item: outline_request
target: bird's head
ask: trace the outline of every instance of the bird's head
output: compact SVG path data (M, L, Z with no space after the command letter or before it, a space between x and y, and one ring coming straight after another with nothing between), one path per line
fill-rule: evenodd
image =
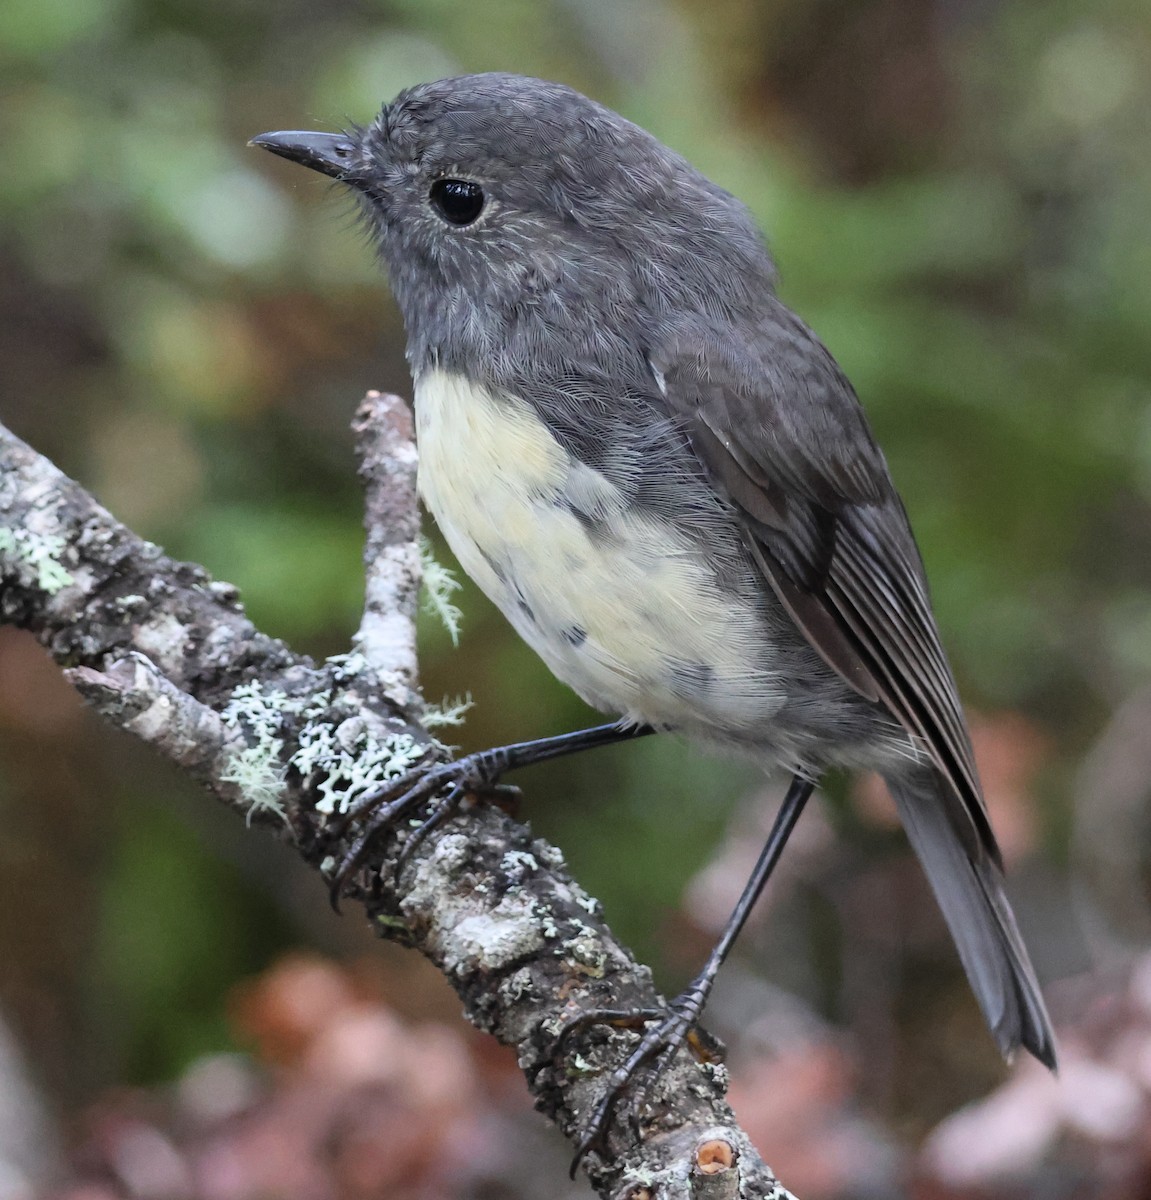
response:
M412 87L387 104L371 124L341 133L282 132L259 135L252 143L339 180L358 194L412 335L429 338L428 322L465 321L477 305L490 315L561 310L602 325L632 313L712 303L732 281L770 283L772 268L757 228L743 205L640 127L566 86L522 76L492 73L451 78Z

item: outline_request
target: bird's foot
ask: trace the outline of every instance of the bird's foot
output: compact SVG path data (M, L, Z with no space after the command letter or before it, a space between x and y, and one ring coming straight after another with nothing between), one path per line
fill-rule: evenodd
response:
M603 1094L583 1128L570 1169L572 1179L586 1155L591 1152L605 1153L607 1132L619 1101L630 1092L632 1120L638 1135L638 1114L643 1097L657 1081L681 1047L687 1045L700 1062L715 1062L722 1057L722 1046L697 1024L711 987L701 977L669 1004L667 1010L642 1010L631 1012L612 1010L594 1010L580 1014L564 1025L557 1041L557 1056L562 1056L572 1035L595 1025L643 1029L640 1040L626 1060L614 1069L608 1077Z
M363 797L331 826L333 836L341 836L351 823L362 821L361 829L331 875L330 897L333 908L339 911L339 900L374 840L414 810L431 802L424 820L408 834L395 866L397 878L415 850L430 833L457 812L468 796L490 798L509 810L514 808L520 796L519 788L499 784L499 778L508 767L504 748L498 747L469 755L456 761L414 768Z

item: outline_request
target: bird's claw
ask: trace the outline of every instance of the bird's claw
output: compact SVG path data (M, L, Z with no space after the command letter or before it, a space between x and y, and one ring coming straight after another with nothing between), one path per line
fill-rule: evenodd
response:
M496 756L488 752L480 752L455 761L416 768L389 782L385 787L363 797L331 827L333 835L340 836L352 822L363 819L363 826L333 872L330 883L330 898L333 908L339 912L339 900L374 839L419 806L432 801L431 809L423 821L410 832L396 861L395 870L397 877L414 851L430 833L456 812L468 795L492 795L506 805L519 796L519 789L498 784L501 765Z
M637 1137L639 1133L639 1111L642 1098L658 1080L679 1049L687 1044L699 1061L717 1061L722 1052L719 1043L699 1027L698 1020L702 1007L698 993L691 988L671 1003L668 1010L640 1010L629 1012L617 1010L594 1010L577 1015L563 1026L556 1041L556 1055L562 1057L572 1034L593 1025L609 1025L619 1028L644 1028L640 1040L625 1061L611 1072L602 1095L583 1129L569 1170L573 1180L582 1160L591 1152L605 1153L607 1133L615 1107L626 1092L631 1092L631 1118ZM637 1078L643 1067L649 1067L642 1083Z

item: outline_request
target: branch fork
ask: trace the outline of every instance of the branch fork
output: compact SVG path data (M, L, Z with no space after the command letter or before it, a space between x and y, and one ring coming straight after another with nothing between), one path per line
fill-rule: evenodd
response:
M418 763L441 761L447 754L426 727L417 676L415 622L421 567L411 415L401 398L371 392L359 407L354 426L366 499L365 610L351 653L317 664L257 630L244 612L235 589L191 564L177 563L124 527L74 482L0 425L0 620L34 632L84 698L113 724L136 735L252 823L291 839L303 858L321 874L342 859L356 833L334 821L358 796ZM559 852L495 807L477 806L432 831L395 877L402 839L388 837L369 851L347 894L361 903L376 932L418 948L449 978L473 1023L515 1048L537 1106L576 1143L610 1073L635 1045L636 1033L599 1025L566 1040L564 1061L556 1059L559 1032L584 1010L663 1008L648 971L612 936L595 901L571 878ZM623 1111L611 1128L604 1151L584 1160L595 1189L612 1200L759 1198L787 1198L724 1102L726 1071L680 1052L644 1098L631 1122Z

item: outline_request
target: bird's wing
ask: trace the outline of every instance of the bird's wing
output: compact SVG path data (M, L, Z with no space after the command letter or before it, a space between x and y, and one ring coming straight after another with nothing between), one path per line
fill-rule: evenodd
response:
M947 786L943 789L951 824L974 859L983 851L998 860L957 692L932 615L922 562L901 503L852 387L822 344L795 315L773 299L754 346L708 339L672 341L649 357L653 373L715 485L740 511L750 552L784 607L822 658L857 692L884 705L925 747Z

